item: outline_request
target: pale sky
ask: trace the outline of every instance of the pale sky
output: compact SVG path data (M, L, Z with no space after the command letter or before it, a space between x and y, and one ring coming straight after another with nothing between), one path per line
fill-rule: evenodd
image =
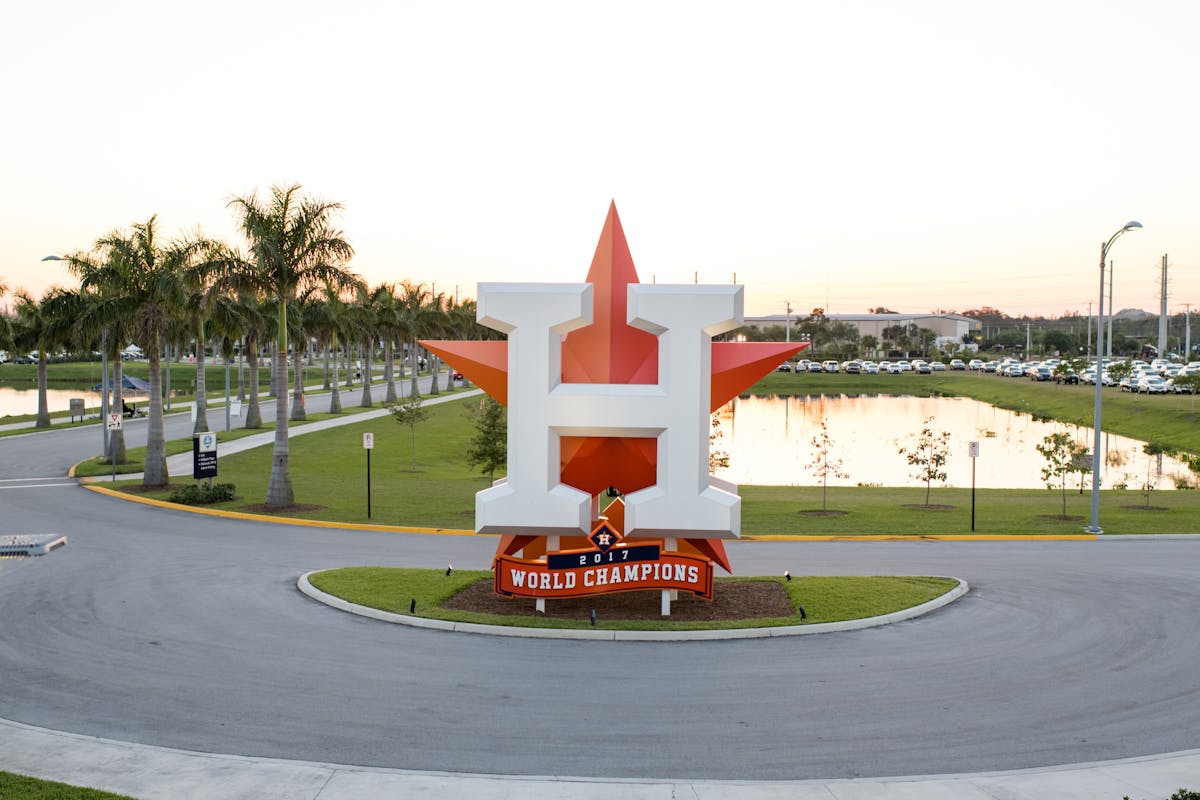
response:
M615 199L642 282L743 283L749 315L826 307L832 313L862 312L878 304L906 313L993 305L1011 314L1086 311L1099 292L1099 245L1131 218L1146 226L1115 244L1115 306L1158 310L1160 258L1170 256L1169 311L1200 300L1200 2L1172 2L650 2L204 2L43 0L9 5L0 30L3 167L0 180L0 278L38 293L52 282L72 283L65 270L41 257L90 247L98 236L157 214L167 235L193 230L238 243L228 197L297 181L310 193L346 205L340 225L358 253L350 266L372 283L410 279L473 297L478 281L582 281L611 201Z

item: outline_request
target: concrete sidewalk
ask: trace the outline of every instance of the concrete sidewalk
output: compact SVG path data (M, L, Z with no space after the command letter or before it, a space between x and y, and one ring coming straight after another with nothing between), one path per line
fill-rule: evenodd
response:
M143 800L175 800L180 797L231 800L356 800L399 797L478 798L482 800L529 798L660 800L688 797L701 800L963 800L1117 800L1126 795L1135 800L1165 800L1178 789L1200 787L1200 750L1114 761L1027 770L956 775L780 782L592 779L557 776L517 776L438 773L190 752L57 732L0 719L0 768L21 774L125 794Z

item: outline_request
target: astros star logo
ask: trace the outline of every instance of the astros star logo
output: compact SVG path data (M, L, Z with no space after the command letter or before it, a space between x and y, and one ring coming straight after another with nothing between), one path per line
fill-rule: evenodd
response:
M741 287L641 287L615 206L611 205L585 284L480 284L480 322L510 333L510 342L420 342L506 406L514 398L521 405L523 433L515 432L514 409L510 408L509 481L476 495L476 531L502 534L500 553L546 546L537 529L588 546L587 533L600 510L595 497L613 485L629 500L608 512L608 524L628 536L673 536L671 514L679 515L679 551L690 549L730 570L721 539L737 536L739 510L736 487L707 475L707 463L696 462L708 440L708 416L806 344L712 342L712 336L742 324ZM515 518L546 499L544 518L519 525ZM683 465L684 476L662 473L662 457ZM707 385L685 385L697 368L708 372ZM687 396L699 401L707 394L708 408L692 409ZM544 444L558 454L558 464L547 464ZM674 431L678 417L688 417L685 431ZM508 376L518 368L525 369L513 387ZM691 469L700 469L702 485L692 482ZM588 413L600 420L589 426ZM695 347L710 348L697 357ZM529 423L529 408L537 410Z

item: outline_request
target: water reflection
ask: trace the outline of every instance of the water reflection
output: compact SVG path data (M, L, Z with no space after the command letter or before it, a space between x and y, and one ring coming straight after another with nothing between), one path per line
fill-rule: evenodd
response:
M0 416L37 414L38 394L36 389L16 389L8 387L0 387ZM85 408L98 410L100 403L100 394L78 389L47 389L48 413L65 412L70 408L70 399L75 398L84 399Z
M811 441L825 418L836 456L842 458L847 479L829 479L829 485L923 486L909 474L913 470L897 449L912 443L927 417L933 417L933 430L951 432L947 486L970 487L972 466L967 442L980 441L980 454L975 463L975 485L980 488L1045 488L1040 472L1047 462L1035 448L1050 433L1065 431L1090 451L1092 440L1091 428L1041 421L967 398L828 395L784 398L737 398L718 412L722 435L717 446L730 454L730 465L715 474L738 484L775 485L816 485L819 481L806 466L813 458ZM1190 475L1188 468L1176 459L1144 455L1140 441L1105 433L1106 468L1101 475L1103 488L1125 483L1131 490L1142 487L1148 472L1157 489L1174 489L1173 475ZM1080 474L1068 476L1068 487L1079 488ZM1089 475L1084 476L1085 490L1091 488Z

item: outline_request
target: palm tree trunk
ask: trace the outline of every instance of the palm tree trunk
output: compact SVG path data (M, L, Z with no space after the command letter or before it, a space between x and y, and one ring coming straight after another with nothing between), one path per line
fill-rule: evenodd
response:
M323 362L324 366L323 387L324 390L330 390L330 349L329 342L325 341L323 345Z
M430 395L436 395L440 394L439 385L440 359L436 355L431 355L430 361L431 373L431 382Z
M197 337L197 343L195 363L196 367L196 395L195 399L196 417L193 433L208 432L207 413L206 378L206 357L207 343L204 339L203 332L203 324Z
M245 361L245 351L246 345L244 337L240 344L239 350L238 369L237 398L239 403L245 403L245 390L243 377L243 368Z
M143 486L161 486L170 482L166 461L163 416L161 362L161 345L158 335L153 335L146 350L149 361L149 373L150 395L146 453L143 482Z
M373 349L372 344L369 340L365 343L364 352L365 356L364 363L363 386L360 407L369 408L373 406L371 391L372 375L372 355Z
M51 426L48 410L47 389L47 377L48 357L44 347L39 347L38 367L37 371L38 379L38 409L35 428L47 428Z
M259 348L257 334L249 336L246 356L249 373L249 383L248 404L245 419L244 427L248 429L257 429L262 427L262 422L259 398L259 365L258 356Z
M109 464L123 464L128 462L123 429L109 431L109 451L107 455ZM113 365L113 405L109 407L116 410L111 413L123 413L123 391L122 387L123 375L123 363L118 352Z
M275 413L276 424L273 449L272 466L265 504L268 508L280 508L294 505L294 494L290 476L289 453L287 399L288 357L285 333L281 333L279 345L273 363L272 383L276 390ZM280 320L280 331L286 331L286 311L281 303Z
M417 348L414 342L410 348L411 368L410 397L415 397L419 396L418 379Z
M303 386L304 363L301 348L297 345L295 349L295 368L293 400L291 410L290 419L294 421L303 421L307 420L304 397ZM286 397L286 381L285 383L285 395Z
M385 379L386 383L385 398L384 402L387 405L395 404L397 399L396 392L394 369L394 352L392 339L388 339L385 343Z
M334 351L333 366L333 370L331 386L330 413L341 413L342 407L339 390L338 379L338 367L337 338L335 333L332 340L332 347Z
M344 386L350 389L353 385L353 371L351 368L351 356L352 346L348 341L345 348L345 360L346 376Z

